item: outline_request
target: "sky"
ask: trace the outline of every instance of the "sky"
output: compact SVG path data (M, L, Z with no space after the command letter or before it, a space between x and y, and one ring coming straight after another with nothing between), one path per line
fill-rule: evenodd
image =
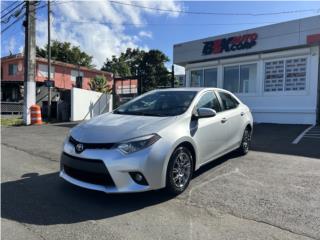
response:
M106 0L100 1L89 1L53 0L52 4L52 39L71 42L93 57L94 64L100 68L105 60L113 55L117 56L127 48L158 49L164 52L171 60L166 64L169 69L172 63L174 44L236 31L317 15L320 15L320 1L274 1L270 2L254 1L176 1L171 0L153 1L128 1L120 0L110 1ZM24 30L21 19L1 34L1 56L22 52L24 44ZM42 48L47 42L47 10L45 1L41 1L38 5L36 27L36 44ZM245 13L269 13L306 10L302 12L285 14L253 16L243 15ZM197 14L180 13L181 11L196 12L206 12L227 13L227 15ZM13 1L1 1L1 10L11 5ZM175 73L184 73L184 68L175 66ZM15 20L13 16L8 24L0 24L3 30ZM157 11L149 8L164 9L168 11ZM131 5L138 5L146 8L136 7ZM1 15L6 14L5 10Z

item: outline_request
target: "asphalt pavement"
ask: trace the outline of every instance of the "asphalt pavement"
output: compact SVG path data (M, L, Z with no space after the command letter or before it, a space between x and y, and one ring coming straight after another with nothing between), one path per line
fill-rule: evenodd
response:
M320 239L320 140L302 141L294 146L291 142L308 126L294 125L260 124L255 126L254 131L252 150L248 155L242 156L232 153L205 166L198 171L186 192L174 199L161 190L143 193L110 195L80 188L63 181L58 177L59 159L62 143L68 131L73 124L62 124L25 127L12 127L2 128L1 159L1 218L1 231L3 239L33 239L71 239L171 239L292 239Z

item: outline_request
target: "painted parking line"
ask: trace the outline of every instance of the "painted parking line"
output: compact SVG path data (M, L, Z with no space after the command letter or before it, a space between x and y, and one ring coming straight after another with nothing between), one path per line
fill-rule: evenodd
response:
M298 144L300 141L305 135L308 131L312 129L315 125L312 125L310 126L301 133L292 143L293 144Z
M318 136L305 136L302 138L309 138L320 139L320 135Z
M303 138L307 138L320 139L320 127L318 126L316 126L314 127L307 132Z

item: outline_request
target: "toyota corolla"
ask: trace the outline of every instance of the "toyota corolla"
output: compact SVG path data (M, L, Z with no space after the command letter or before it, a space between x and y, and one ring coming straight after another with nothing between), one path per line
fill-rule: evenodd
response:
M124 104L112 112L100 115L73 128L64 142L61 158L61 167L60 176L70 183L86 188L110 193L137 192L165 188L173 194L178 194L184 191L192 178L193 173L202 166L227 153L235 150L242 154L247 154L250 145L253 123L252 115L248 107L230 92L216 88L182 88L180 89L171 89L155 90L142 95Z

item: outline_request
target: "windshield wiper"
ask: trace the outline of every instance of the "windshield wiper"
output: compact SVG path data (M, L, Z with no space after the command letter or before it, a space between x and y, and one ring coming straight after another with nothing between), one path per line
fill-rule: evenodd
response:
M114 111L115 114L131 115L144 116L157 116L162 117L167 116L167 115L159 113L155 113L141 112L124 112Z
M144 112L140 113L144 116L159 116L164 117L162 116L167 116L167 115L159 113L142 113Z

